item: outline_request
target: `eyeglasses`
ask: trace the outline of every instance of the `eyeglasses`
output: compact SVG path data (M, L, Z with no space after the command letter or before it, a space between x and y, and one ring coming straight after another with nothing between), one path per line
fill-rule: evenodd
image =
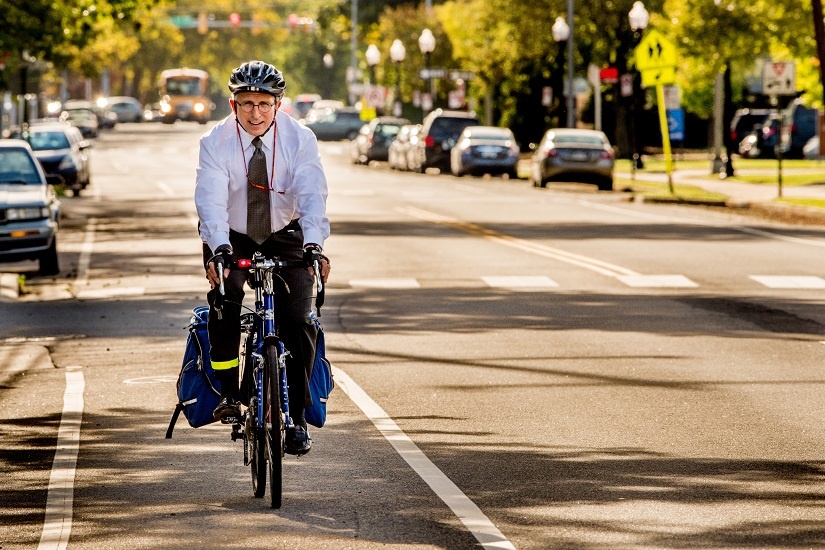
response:
M255 103L250 101L248 102L243 102L238 104L241 110L246 113L251 113L256 106L258 108L260 113L265 114L269 112L274 107L274 103L265 102Z

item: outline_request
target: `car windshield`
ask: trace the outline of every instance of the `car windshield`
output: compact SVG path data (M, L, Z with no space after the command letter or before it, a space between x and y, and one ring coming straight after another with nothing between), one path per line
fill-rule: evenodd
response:
M598 136L576 135L557 135L554 137L553 142L557 144L575 144L598 145L603 145L604 143L602 139Z
M456 137L460 135L466 127L470 126L479 125L479 120L471 118L459 118L439 117L434 120L428 133L437 139L449 137Z
M511 136L505 133L473 133L469 135L469 138L474 140L495 141L507 141L511 139Z
M384 136L394 136L398 134L400 130L400 126L391 124L381 124L376 127L375 133Z
M63 132L53 131L55 132L38 132L32 131L28 140L33 150L38 151L46 150L65 149L70 147L69 142L66 136Z
M0 184L5 183L14 183L37 184L42 183L33 160L30 154L23 150L18 150L10 149L8 150L0 150Z

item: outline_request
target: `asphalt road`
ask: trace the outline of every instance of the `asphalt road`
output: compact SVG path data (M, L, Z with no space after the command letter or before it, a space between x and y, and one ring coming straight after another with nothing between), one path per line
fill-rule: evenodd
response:
M329 210L333 234L325 246L334 267L322 319L332 363L338 369L326 427L313 431L313 452L286 462L284 506L275 512L253 497L240 443L231 443L226 426L191 429L181 419L171 441L163 438L175 401L174 389L190 310L205 299L192 198L199 125L120 125L95 144L93 183L84 197L63 199L66 212L59 245L63 272L57 279L28 278L26 296L0 301L0 455L4 481L0 494L0 548L152 548L456 548L603 549L648 548L813 548L825 546L823 464L825 356L825 228L777 225L734 215L676 206L628 203L617 193L597 193L587 186L535 190L523 181L396 173L383 166L351 166L345 142L321 144L330 187Z

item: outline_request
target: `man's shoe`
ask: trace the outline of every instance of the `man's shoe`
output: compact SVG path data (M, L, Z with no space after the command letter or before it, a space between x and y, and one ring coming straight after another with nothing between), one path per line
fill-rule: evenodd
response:
M223 397L220 402L213 412L213 417L218 421L227 424L238 422L241 416L241 412L238 403L234 398L228 397Z
M306 428L300 425L297 425L292 428L287 429L285 440L285 452L290 454L299 455L303 455L309 452L311 448L312 441Z

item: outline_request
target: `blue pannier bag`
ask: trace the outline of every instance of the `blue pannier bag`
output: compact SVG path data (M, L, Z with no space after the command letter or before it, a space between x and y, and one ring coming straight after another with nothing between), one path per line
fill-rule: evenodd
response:
M326 419L327 400L334 386L334 382L329 361L326 358L325 340L323 330L314 311L311 316L318 329L318 335L316 343L316 354L309 384L309 389L313 404L305 408L305 419L307 423L319 428L324 426Z
M189 330L181 369L177 383L177 393L178 401L166 434L166 439L171 438L175 424L182 411L191 427L196 428L215 422L213 412L220 401L220 384L211 366L207 326L209 307L203 305L195 308L190 323L186 328Z

